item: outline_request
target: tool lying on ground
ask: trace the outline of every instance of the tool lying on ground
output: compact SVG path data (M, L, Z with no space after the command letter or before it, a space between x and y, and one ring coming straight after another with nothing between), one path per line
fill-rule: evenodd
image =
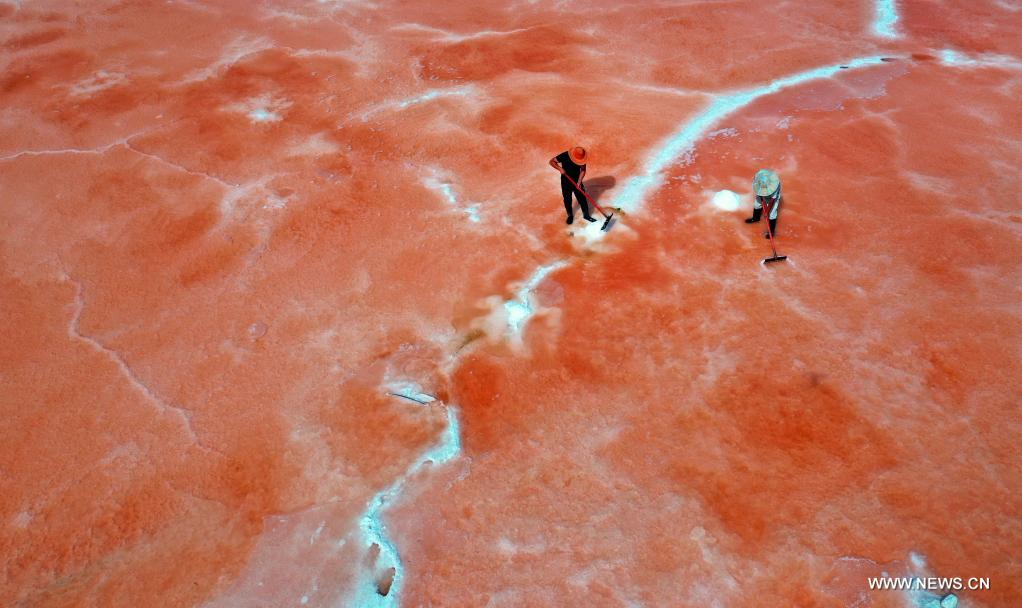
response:
M601 227L601 231L607 231L611 220L614 216L614 212L612 212L608 215L589 195L585 190L570 177L566 174L562 172L562 175L574 186L576 190L582 192L586 199L591 204L605 217L605 221Z
M765 265L773 262L783 261L787 259L786 255L782 256L778 255L775 245L771 228L768 220L767 225L767 233L770 243L773 255L762 260ZM764 210L768 218L771 209L767 208ZM778 202L773 204L780 204Z

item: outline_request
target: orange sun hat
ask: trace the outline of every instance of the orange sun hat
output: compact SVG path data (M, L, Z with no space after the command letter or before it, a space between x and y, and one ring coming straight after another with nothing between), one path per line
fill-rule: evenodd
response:
M575 146L570 149L569 154L570 159L577 165L585 165L588 159L588 154L586 149L580 146Z

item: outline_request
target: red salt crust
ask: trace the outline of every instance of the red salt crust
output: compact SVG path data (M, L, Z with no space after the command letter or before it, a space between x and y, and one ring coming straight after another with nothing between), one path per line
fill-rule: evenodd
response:
M968 52L1004 54L1017 57L1022 51L1022 43L1017 35L1022 23L1022 12L1011 9L1013 5L995 0L953 4L934 11L932 4L923 0L907 0L900 4L901 20L897 26L907 33L912 41L938 48L950 47Z
M733 590L714 588L724 598L790 605L843 605L813 583L834 556L868 556L887 562L918 549L938 572L982 572L1001 582L1000 589L968 596L991 605L1009 605L1020 593L1005 557L1011 550L1005 515L1018 508L1018 479L1008 463L1018 456L1009 405L1018 398L1016 281L987 269L1017 274L1011 261L1022 255L1013 223L991 221L1011 206L1011 176L995 173L987 159L1003 157L1007 143L999 126L1019 119L1004 93L993 93L1010 74L939 74L928 68L888 82L884 98L845 102L841 113L792 109L792 144L779 134L746 134L759 120L734 119L740 137L716 139L697 149L696 161L676 174L702 174L702 183L657 195L650 206L659 223L629 222L641 237L582 273L560 272L554 277L566 296L555 355L506 370L508 362L466 360L455 379L465 414L466 446L490 445L487 458L471 465L476 486L464 486L465 498L445 494L436 508L490 497L506 486L518 487L541 464L508 451L537 441L537 394L545 395L551 427L572 427L559 418L584 410L618 435L588 468L626 470L648 500L672 491L700 505L695 522L711 521L736 560L769 564L769 571ZM417 565L426 571L413 591L438 603L484 601L506 589L523 589L513 601L542 603L546 593L600 603L600 589L563 583L565 575L584 571L591 558L580 548L620 534L654 543L652 553L639 558L630 543L602 573L638 594L656 586L637 583L648 568L666 568L677 590L697 588L705 574L672 557L662 537L648 538L649 516L639 509L601 521L607 502L565 500L565 508L588 509L572 530L547 542L568 554L543 591L528 585L544 578L540 568L502 572L501 587L488 587L486 577L471 591L450 583L471 576L450 561L477 572L504 562L493 538L520 532L519 502L507 501L496 526L480 539L457 533L460 518L451 516L448 535L434 528ZM753 171L736 147L772 150L764 165L792 167L796 177L787 186L781 246L806 253L767 276L736 258L761 251L729 225L738 217L692 213L706 198L702 188L734 187ZM726 368L708 390L697 381L719 347ZM694 524L690 516L659 532L682 547ZM549 375L569 386L518 389L522 379ZM939 124L910 106L917 99L938 99ZM926 175L957 185L936 197L926 189ZM405 516L412 520L430 512L420 497ZM578 433L573 454L583 453L593 428ZM976 77L989 79L996 87L957 86ZM592 405L591 399L620 404L609 420L600 417L612 404ZM554 494L561 484L551 478L541 485ZM528 451L538 457L551 447L545 442ZM955 99L940 98L949 84ZM876 592L878 606L891 600Z
M413 475L385 516L405 569L396 582L404 605L803 605L896 605L898 594L864 591L866 575L905 573L913 551L939 576L990 576L992 591L962 594L975 606L1016 606L1022 595L1010 558L1019 542L1018 430L1020 202L1012 168L1022 127L1017 69L943 66L939 51L1018 55L1017 16L989 1L951 6L901 1L900 40L870 38L871 1L782 12L754 1L672 7L598 2L567 12L549 6L399 2L385 5L105 2L82 5L56 2L0 5L0 192L0 224L2 451L0 605L67 605L337 605L373 567L357 524L372 496L398 479L445 430L445 402L459 407L463 452L455 461ZM596 254L567 235L550 157L578 142L594 153L588 176L614 185L599 200L608 203L671 133L720 95L806 70L878 53L899 59L765 96L710 128L734 130L701 139L689 162L674 165ZM791 260L768 271L757 264L768 252L759 230L708 203L718 189L747 193L751 176L763 165L780 171L786 196L778 244ZM479 319L514 294L539 265L567 261L535 289L538 306L518 349L479 330ZM443 401L424 408L387 394L395 381L413 381ZM448 183L462 205L479 204L480 224L449 204L428 178ZM261 108L281 119L255 123L248 113Z

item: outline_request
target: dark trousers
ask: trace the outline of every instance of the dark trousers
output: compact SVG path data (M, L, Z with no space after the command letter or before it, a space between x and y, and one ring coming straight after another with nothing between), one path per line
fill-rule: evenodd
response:
M562 194L566 211L569 217L573 216L572 194L573 192L585 217L590 217L590 212L587 199L583 193L585 189L584 185L581 185L582 191L577 190L567 179L562 178L561 181Z

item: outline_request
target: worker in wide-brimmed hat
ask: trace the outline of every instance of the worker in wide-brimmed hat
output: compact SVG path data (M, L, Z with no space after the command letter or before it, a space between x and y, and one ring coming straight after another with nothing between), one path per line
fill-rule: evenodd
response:
M745 220L746 224L760 221L765 206L768 210L769 233L764 233L765 238L776 234L777 219L781 200L781 189L780 178L773 170L763 169L756 173L753 182L753 188L755 196L753 215Z
M586 163L588 159L588 154L586 149L580 146L576 146L550 159L549 164L561 173L561 187L564 205L567 213L567 224L573 224L573 206L571 198L573 192L583 213L583 217L590 222L598 221L591 216L586 196L572 184L572 181L584 191L584 186L582 182L586 172Z

